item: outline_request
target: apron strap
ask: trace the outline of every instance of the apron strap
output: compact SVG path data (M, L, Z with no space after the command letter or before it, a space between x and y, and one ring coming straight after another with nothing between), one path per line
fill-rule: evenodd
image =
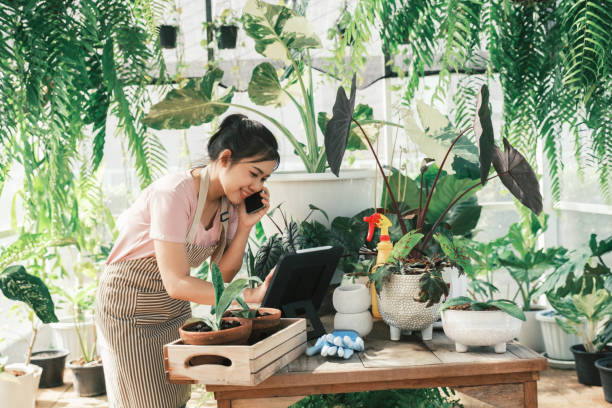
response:
M216 263L219 262L224 252L228 239L228 234L229 228L228 224L229 218L228 201L225 195L222 199L220 217L221 224L220 227L220 235L218 244L210 259Z

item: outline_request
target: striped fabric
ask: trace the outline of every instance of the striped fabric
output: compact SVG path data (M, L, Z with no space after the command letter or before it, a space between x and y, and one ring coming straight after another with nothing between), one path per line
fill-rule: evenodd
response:
M190 395L190 385L166 383L163 361L163 345L179 338L178 329L191 315L189 302L170 298L164 287L155 257L110 263L106 268L99 284L96 298L95 317L109 403L111 408L176 408L186 403ZM205 247L193 244L193 229L198 227L203 205L198 204L198 208L186 242L188 260L191 267L197 267L210 257L218 263L226 246L227 219L222 224L218 245ZM206 173L201 182L200 192L208 190L208 178ZM222 215L228 209L225 196L222 201ZM205 195L201 193L198 202L205 200Z

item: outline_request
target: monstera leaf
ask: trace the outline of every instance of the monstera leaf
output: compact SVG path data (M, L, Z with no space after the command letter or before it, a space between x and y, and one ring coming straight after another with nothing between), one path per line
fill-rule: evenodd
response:
M504 138L504 149L503 153L496 145L494 148L493 165L502 182L515 197L523 204L530 209L538 216L542 210L542 197L540 193L538 181L534 171L524 157Z
M281 240L278 235L274 234L266 240L257 252L255 259L254 274L263 280L274 266L275 267L283 252Z
M489 106L489 93L487 85L483 85L478 95L476 107L476 114L473 127L479 149L480 171L480 176L482 184L486 184L492 161L495 147L493 128Z
M361 125L371 142L377 141L382 125L379 121L373 123L363 123L366 121L374 121L373 110L370 106L364 104L357 104L353 113L353 119L361 123ZM349 134L346 147L346 151L366 150L368 147L363 135L358 125L351 121ZM327 124L331 118L326 112L319 112L317 118L317 122L322 133L325 134L325 131Z
M7 298L26 303L35 313L43 323L57 322L58 320L54 310L54 304L48 289L44 282L39 278L33 275L27 273L24 267L20 265L7 267L0 275L0 289Z
M297 15L293 10L283 6L270 4L264 1L256 0L248 0L243 10L243 27L246 33L255 40L255 48L257 52L266 57L282 61L286 64L290 63L289 54L290 50L301 50L311 48L321 48L321 43L319 39L314 33L312 27L305 17Z
M215 99L214 93L217 84L223 76L223 70L216 68L206 73L202 79L190 79L185 88L171 90L162 101L154 105L144 119L144 123L148 126L155 129L184 129L210 122L227 110L234 94L234 87L230 88L222 97Z
M276 71L273 65L265 61L254 68L251 79L248 86L248 94L251 101L258 105L264 106L269 105L278 107L283 105L288 99L288 98L281 84Z
M437 110L421 101L417 101L417 110L422 127L422 129L417 123L411 111L407 110L403 110L403 115L404 127L407 135L427 157L433 158L440 167L447 152L458 133L447 118ZM449 153L443 169L451 175L456 171L453 165L456 157L460 157L469 162L474 164L478 163L478 150L466 137L461 137Z
M332 172L337 176L339 176L340 167L344 153L346 149L355 104L356 82L356 76L354 75L352 80L351 87L350 98L347 97L343 87L338 88L336 99L332 110L333 116L326 126L324 136L325 149L328 163Z

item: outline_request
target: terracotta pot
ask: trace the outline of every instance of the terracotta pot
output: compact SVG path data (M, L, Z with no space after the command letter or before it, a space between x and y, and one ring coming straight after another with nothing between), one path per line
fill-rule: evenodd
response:
M199 323L200 322L195 322L189 323L181 327L179 330L180 337L184 344L195 345L219 345L217 344L229 345L246 344L252 329L252 320L235 317L223 317L222 321L235 321L240 323L240 326L217 331L199 332L187 331L185 329L190 327Z
M264 307L258 309L260 313L269 313L265 316L261 316L250 319L252 322L252 330L248 342L252 344L266 337L277 330L280 324L281 310L274 308L268 308ZM225 313L224 316L229 317L230 313L235 310L243 310L241 309L233 309Z

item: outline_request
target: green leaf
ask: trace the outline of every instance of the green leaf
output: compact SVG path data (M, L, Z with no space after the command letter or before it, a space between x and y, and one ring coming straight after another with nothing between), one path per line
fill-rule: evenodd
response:
M457 297L446 300L440 307L440 311L447 309L450 307L459 305L470 304L470 306L473 302L473 300L468 297L462 296L458 297Z
M215 311L215 315L220 325L220 320L229 307L240 295L248 286L250 281L261 283L260 279L256 277L251 277L249 278L244 278L236 279L229 284L222 293L221 297L217 303L217 306Z
M258 105L279 107L285 104L289 99L285 93L277 75L275 68L269 62L264 62L255 67L252 73L252 76L248 86L248 94L251 101Z
M515 304L510 301L506 300L492 300L487 302L489 305L494 306L503 311L511 316L523 321L526 321L526 317L522 310Z
M333 115L332 119L327 123L324 134L325 150L328 163L332 172L337 176L339 176L340 167L346 148L352 120L355 104L356 82L356 76L353 75L350 94L350 98L347 98L346 94L342 85L338 89L336 99L332 108Z
M387 263L374 267L372 273L368 275L370 282L375 283L375 289L379 295L382 290L384 281L388 279L393 273L399 273L400 267L396 264L391 264Z
M220 270L218 266L215 262L211 262L212 266L212 282L215 294L215 304L218 309L221 296L224 290L224 281Z
M283 252L281 241L277 234L274 234L266 240L266 242L259 248L255 257L255 262L254 275L262 279L266 277L272 268L276 266Z
M489 108L489 92L486 84L482 86L478 95L476 107L477 114L475 118L473 127L479 149L480 173L481 182L484 186L487 180L493 158L495 143L490 109Z
M312 204L309 204L309 209L321 212L326 219L328 222L329 220L329 218L326 212L322 209Z
M430 203L426 216L428 222L433 224L442 214L451 203L462 193L477 183L474 179L460 179L453 175L446 175L439 178ZM464 203L478 192L482 188L478 186L462 197L456 204ZM448 220L450 211L442 221L444 222Z
M387 261L389 263L393 263L408 257L413 248L420 242L424 235L413 230L404 235L398 242L394 244L393 250L391 252Z
M234 87L230 88L224 95L218 98L215 97L216 84L223 78L223 71L217 68L207 72L203 78L197 79L190 79L184 88L171 90L162 101L154 105L144 119L144 123L148 126L155 129L184 129L210 122L227 111L234 94Z
M447 237L439 233L434 234L434 239L439 243L442 250L448 257L451 261L455 263L458 267L467 273L471 273L471 260L466 250L459 240L454 238L452 242Z
M284 6L270 4L264 1L248 0L243 10L243 27L246 33L255 40L255 48L257 52L266 57L282 61L287 64L291 61L287 51L292 50L301 51L305 49L321 47L321 43L307 19Z
M493 164L502 182L517 199L536 214L539 215L542 210L542 197L540 193L538 181L535 173L525 158L504 138L504 149L503 153L496 145L493 160Z
M388 181L394 196L399 203L404 203L407 209L414 209L418 208L419 192L419 188L414 180L407 176L402 174L399 170L393 168L390 176L388 176ZM383 183L382 203L384 203L383 207L391 208L391 197L385 184ZM423 197L424 202L427 197Z
M452 236L461 236L470 235L478 223L481 214L482 208L478 203L476 197L472 196L465 200L462 200L452 207L445 218L445 222L450 226L450 232Z
M289 224L282 237L282 243L283 251L288 252L295 252L302 248L302 236L301 238L299 227L295 221L291 221Z
M53 301L46 285L41 279L33 275L27 273L24 267L20 265L15 265L4 269L0 275L0 289L8 299L24 302L32 309L40 320L44 323L58 322Z

